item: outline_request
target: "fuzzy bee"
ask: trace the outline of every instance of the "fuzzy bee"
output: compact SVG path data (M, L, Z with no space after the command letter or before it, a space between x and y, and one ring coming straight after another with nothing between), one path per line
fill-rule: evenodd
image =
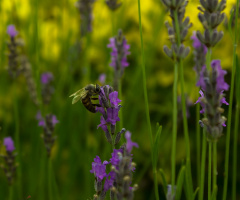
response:
M90 84L85 87L81 89L74 93L75 94L70 95L70 97L73 97L72 104L74 104L80 100L86 108L88 110L91 112L96 113L96 106L100 106L101 105L92 103L92 100L98 100L98 98L94 98L91 96L95 96L99 94L100 92L100 86L98 84L94 85L95 84Z

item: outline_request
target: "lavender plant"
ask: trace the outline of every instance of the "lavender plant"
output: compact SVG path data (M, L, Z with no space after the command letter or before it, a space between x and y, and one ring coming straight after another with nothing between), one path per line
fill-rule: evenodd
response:
M51 100L52 95L54 92L54 86L53 88L52 83L54 78L52 73L50 72L46 72L41 74L41 83L42 89L41 87L42 100L44 104L49 104Z
M78 0L75 4L75 5L78 9L80 14L81 22L80 26L81 36L84 37L87 33L92 31L92 18L93 20L92 12L93 2L94 4L95 0Z
M40 112L38 112L36 116L36 118L38 121L38 126L42 127L44 132L43 133L41 136L44 142L45 148L46 148L48 157L50 157L52 148L57 137L58 136L53 135L55 126L59 122L56 117L56 116L52 114L48 114L44 117L42 116Z
M161 0L164 4L169 10L170 16L172 20L172 25L169 24L169 22L165 22L166 28L167 26L169 38L172 44L170 49L165 44L163 49L167 56L171 58L174 62L174 72L173 95L173 132L172 155L172 181L171 179L172 185L172 189L175 185L175 159L176 149L177 127L177 92L178 72L178 68L180 68L181 97L182 106L184 131L185 140L187 156L187 171L186 175L187 195L186 195L188 199L191 199L193 195L193 190L191 174L190 155L190 146L188 132L186 105L184 90L184 80L182 60L189 54L191 48L183 46L183 42L187 36L188 30L192 25L190 22L190 18L188 17L185 18L185 9L188 2L183 0L184 1L178 0L179 1L171 0Z
M110 44L107 45L107 47L112 49L111 56L111 61L110 66L113 67L114 71L113 84L114 90L119 90L119 86L122 85L119 83L124 72L124 69L129 66L129 63L127 61L127 55L129 55L130 54L129 49L130 49L130 45L128 44L126 39L123 35L121 30L119 30L117 36L110 38Z
M110 9L113 11L117 9L121 6L122 2L119 2L119 0L105 0L105 2L109 8Z
M196 86L201 86L203 91L200 90L201 97L199 99L203 108L200 112L205 113L205 117L200 123L201 126L205 126L208 133L209 145L208 188L208 198L216 199L217 193L217 140L221 135L223 130L222 126L226 126L225 125L226 118L221 116L224 110L221 107L222 103L228 104L225 99L223 93L224 90L228 90L228 85L224 81L224 75L227 73L221 69L220 62L219 60L213 60L211 64L211 48L215 46L219 42L223 36L223 31L218 31L217 29L218 25L222 22L225 16L222 12L226 6L226 0L219 1L221 2L215 1L203 0L199 2L202 4L197 8L201 11L199 12L198 17L205 30L203 35L199 32L201 31L197 31L196 35L199 40L203 44L207 47L206 64L202 66L200 73L199 80ZM199 197L200 200L203 199L204 175L204 166L202 165L201 175L201 179ZM205 138L205 134L204 132L203 143L202 163L205 163L206 144ZM213 184L211 178L212 162L211 158L213 158ZM213 156L212 155L212 142L213 144ZM212 67L211 71L210 62ZM213 185L213 188L210 186Z
M15 162L15 158L17 154L18 153L14 153L15 148L14 143L11 137L5 137L4 140L3 145L5 146L6 150L6 154L0 156L4 158L4 160L5 164L3 165L2 163L1 168L3 169L8 181L9 185L12 185L13 183L14 178L17 166Z
M95 178L95 189L96 193L94 196L94 200L101 200L105 199L106 194L110 189L110 199L113 200L115 199L120 200L126 199L128 200L132 200L134 191L138 188L136 184L131 188L133 173L135 169L136 164L132 160L132 156L131 152L133 147L138 147L138 143L132 142L131 138L131 134L128 130L125 134L126 141L128 142L119 149L113 149L112 157L111 157L109 162L105 160L102 164L100 157L97 155L92 164L92 170L89 171L94 174ZM111 164L111 170L107 175L106 170L106 166Z
M38 102L36 87L34 79L32 73L32 69L31 64L30 64L26 55L24 55L22 47L23 47L24 43L23 39L15 37L18 35L18 31L16 29L14 25L9 25L7 29L7 32L10 37L10 42L8 42L9 53L8 54L8 70L9 74L12 78L16 78L17 77L21 74L25 77L30 95L35 105L39 105L39 100Z
M206 113L206 118L203 118L200 122L201 126L206 128L208 135L208 139L212 141L216 141L222 136L223 126L227 126L225 124L226 118L222 114L224 111L224 109L220 107L224 104L229 105L226 101L223 92L228 90L229 86L224 80L224 76L227 72L221 69L220 60L213 60L211 64L212 69L211 73L207 70L205 64L202 68L197 86L199 86L203 89L199 92L201 95L196 103L200 103L202 107L201 114Z

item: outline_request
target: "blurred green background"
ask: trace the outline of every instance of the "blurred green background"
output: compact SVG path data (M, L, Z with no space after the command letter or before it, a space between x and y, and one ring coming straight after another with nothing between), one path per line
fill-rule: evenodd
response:
M132 140L137 142L140 148L133 150L134 160L137 164L133 182L138 184L139 188L135 193L135 199L154 199L152 166L151 168L150 144L145 116L142 80L140 43L137 5L137 1L125 0L120 8L114 12L110 11L103 0L97 0L93 6L93 31L84 38L80 38L80 15L78 10L74 5L76 0L54 0L50 1L26 0L0 0L0 128L0 140L7 136L14 136L17 130L20 135L20 146L17 150L19 165L22 173L21 181L22 193L14 183L15 190L14 199L26 199L29 194L34 199L48 199L47 178L47 160L45 148L41 137L42 129L38 127L35 117L38 109L31 101L27 88L25 79L21 76L15 80L11 80L6 69L8 61L6 57L8 36L6 32L8 24L14 24L25 42L25 52L32 66L33 76L39 89L39 74L46 71L52 72L55 78L54 83L55 91L51 103L43 108L45 113L54 113L60 121L56 126L55 134L58 137L52 151L52 163L57 186L61 199L92 199L94 192L94 175L89 173L94 156L98 155L104 160L109 160L111 152L111 146L107 144L103 131L96 126L100 123L100 113L94 114L88 112L81 103L72 105L69 95L90 83L99 83L98 77L102 72L107 74L106 84L111 85L110 49L106 47L110 38L118 34L118 28L122 30L130 46L131 54L127 57L130 64L125 70L122 80L122 116L123 127L132 132ZM166 10L159 0L142 1L142 17L144 46L146 61L147 85L148 90L151 122L153 127L158 123L164 126L160 141L158 169L162 168L165 172L168 183L170 183L171 164L172 118L172 99L173 63L163 54L163 45L169 43L164 21L170 19ZM219 44L213 50L213 59L221 59L222 67L228 71L226 82L230 85L232 58L232 41L224 23L219 27L224 31L225 35ZM198 89L195 85L196 81L192 51L184 62L185 78L185 91L190 101L194 103L198 97ZM194 187L197 188L196 159L196 108L193 103L189 108L190 116L188 120L191 145L191 156ZM192 43L190 39L193 31L203 30L197 17L198 11L196 6L200 3L196 0L189 2L186 13L193 25L187 37L186 45L191 46ZM177 173L185 159L185 148L181 115L179 115L178 124L177 155ZM224 175L225 134L218 142L218 179L219 191L221 191ZM8 193L8 184L3 171L0 170L0 199L7 199ZM228 17L234 1L227 1L227 7L225 11ZM163 199L162 181L159 175L159 190ZM230 158L229 196L231 189L231 156ZM238 172L237 183L240 188L240 175ZM228 107L224 107L226 116ZM238 189L238 198L240 198L240 193Z

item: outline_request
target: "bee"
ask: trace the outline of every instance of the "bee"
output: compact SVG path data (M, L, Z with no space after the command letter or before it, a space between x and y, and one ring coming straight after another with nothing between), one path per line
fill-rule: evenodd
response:
M100 86L98 84L94 85L95 84L90 84L85 87L79 90L73 94L68 97L73 97L72 104L74 104L80 100L86 108L88 110L93 113L96 113L96 106L99 107L100 105L101 104L96 104L92 103L92 100L98 100L98 98L94 98L91 96L95 96L99 94L101 90L100 91Z

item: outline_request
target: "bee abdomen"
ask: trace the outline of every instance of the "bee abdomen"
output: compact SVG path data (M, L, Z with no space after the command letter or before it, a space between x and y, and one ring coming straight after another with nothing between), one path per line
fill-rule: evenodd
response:
M82 100L83 105L87 108L85 109L89 110L91 112L96 113L96 110L94 105L92 105L91 99L88 97L83 99Z

